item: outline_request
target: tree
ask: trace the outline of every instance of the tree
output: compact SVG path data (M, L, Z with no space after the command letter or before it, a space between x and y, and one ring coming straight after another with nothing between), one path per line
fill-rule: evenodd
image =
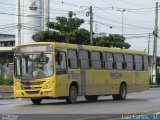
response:
M67 18L62 16L63 17L56 17L56 22L49 22L47 25L50 30L46 31L39 32L34 35L33 36L33 40L37 42L63 42L76 44L80 44L89 45L90 43L90 35L89 31L83 28L80 28L80 27L84 22L85 21L74 16L76 15L71 11L69 11L68 16ZM125 42L125 38L123 36L116 34L118 35L111 35L103 37L95 38L93 40L93 44L97 46L110 47L111 47L126 48L124 49L130 48L130 44L129 44Z
M77 44L89 44L89 31L83 28L80 28L80 25L84 23L84 20L73 16L75 16L75 15L71 10L68 15L68 18L64 17L56 17L56 22L49 22L47 25L49 29L52 29L49 31L45 31L39 32L34 35L33 36L33 40L37 42L43 42L41 41L52 42L63 42Z
M126 49L130 48L131 45L125 42L125 37L122 36L118 34L114 34L116 35L111 35L103 37L99 37L95 39L94 40L94 44L98 46L109 47L114 47Z

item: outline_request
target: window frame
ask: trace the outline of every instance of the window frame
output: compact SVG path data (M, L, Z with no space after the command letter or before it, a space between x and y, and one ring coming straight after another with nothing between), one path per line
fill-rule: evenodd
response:
M143 66L144 70L143 68L144 71L148 71L149 66L148 63L148 56L147 55L143 55ZM145 56L146 58L146 65L145 62Z
M78 55L79 67L79 68L84 69L91 69L91 59L89 58L91 58L90 54L91 54L89 50L82 50L84 49L80 50L77 51ZM80 59L79 54L80 51L86 51L88 54L88 59ZM88 60L88 67L86 68L82 68L81 60Z
M134 71L135 70L134 65L134 54L126 53L124 55L125 66L125 70L130 71ZM134 69L130 70L132 69L127 69L127 63L131 63L131 62L127 62L125 58L126 58L125 55L131 55L132 57L132 61L133 66L131 67Z
M120 71L125 70L126 70L126 67L124 65L125 62L124 53L115 52L114 54L113 52L114 60L114 69L117 70L122 70ZM115 55L117 54L121 54L123 59L123 61L116 61L115 59ZM117 62L122 62L122 69L117 69Z
M144 64L143 59L143 55L141 54L134 54L134 70L137 71L144 71L143 66L143 62ZM142 69L143 70L137 70L136 67L136 63L141 63L141 62L135 62L135 56L141 56L142 58L142 66L141 65Z
M79 62L78 53L76 49L67 49L67 56L68 68L71 69L78 69L80 67ZM72 68L69 64L70 57L69 59L68 54L69 50L72 50L76 52L76 56L77 60L76 58L77 63L77 67L73 68L75 67Z
M99 51L90 51L90 58L91 64L91 68L95 70L103 70L104 66L103 68L103 52ZM92 60L92 53L94 52L99 53L100 60ZM93 64L92 61L100 61L100 68L93 68Z
M115 69L114 62L114 53L112 52L103 52L103 55L104 67L105 70L114 70ZM106 58L106 53L110 53L111 54L113 59L112 64L112 69L110 69L106 68L106 62L110 62L111 61L106 61L105 56Z
M59 51L60 53L64 53L65 57L66 69L63 71L57 71L57 69L56 67L56 71L55 69L57 75L66 74L67 74L68 70L67 57L67 55L65 51ZM57 66L56 63L56 59L55 61L55 66ZM56 54L55 57L56 58Z

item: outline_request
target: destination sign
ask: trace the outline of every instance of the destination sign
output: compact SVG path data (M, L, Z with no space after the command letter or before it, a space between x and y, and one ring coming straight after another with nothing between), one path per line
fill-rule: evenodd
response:
M23 45L25 46L20 46L16 47L15 53L26 53L39 52L52 52L53 50L52 45Z

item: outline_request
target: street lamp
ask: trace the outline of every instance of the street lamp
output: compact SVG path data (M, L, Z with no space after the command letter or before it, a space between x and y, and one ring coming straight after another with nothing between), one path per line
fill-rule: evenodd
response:
M124 27L124 13L126 10L127 9L124 9L120 10L116 10L122 12L122 35L123 37Z

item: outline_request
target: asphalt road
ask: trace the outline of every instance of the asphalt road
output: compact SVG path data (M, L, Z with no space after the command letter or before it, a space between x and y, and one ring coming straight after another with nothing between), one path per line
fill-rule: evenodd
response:
M109 119L122 118L124 114L125 115L133 115L138 114L142 115L149 114L160 114L160 88L153 88L148 91L137 93L128 94L126 100L122 101L113 101L111 96L105 97L99 97L99 100L96 102L89 102L91 103L86 102L84 98L83 97L79 97L78 102L75 104L70 105L68 104L63 100L43 100L41 105L33 105L29 99L20 99L4 100L0 100L0 112L1 116L0 118L7 116L6 114L13 115L18 115L20 119L21 120L25 120L32 119L28 117L33 117L33 118L38 117L42 119L42 120L47 117L47 119L45 120L51 120L48 118L53 118L53 114L55 118L54 120L105 120ZM160 115L159 118L157 119L160 119ZM31 115L26 115L29 114ZM17 116L12 116L15 117Z

